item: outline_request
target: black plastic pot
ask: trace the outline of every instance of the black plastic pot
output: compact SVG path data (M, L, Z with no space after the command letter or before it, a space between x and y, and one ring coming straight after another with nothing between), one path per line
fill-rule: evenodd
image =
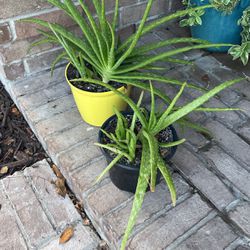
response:
M139 176L139 166L137 165L130 165L130 166L118 163L110 169L109 173L111 180L115 186L122 190L130 192L135 193L138 180ZM176 151L177 147L177 146L170 148L170 152L164 159L166 162L170 160L174 155ZM110 155L108 150L101 148L103 153L105 155L108 165L113 159ZM112 120L116 119L116 115L115 115L106 120L105 122L102 126L101 129L106 131L106 129L108 125ZM169 128L171 129L173 136L173 141L177 141L178 137L176 131L173 126L170 125ZM99 143L103 143L104 134L100 129L98 139ZM159 184L161 175L159 171L158 170L156 183ZM123 115L132 115L132 113L128 112L123 112Z

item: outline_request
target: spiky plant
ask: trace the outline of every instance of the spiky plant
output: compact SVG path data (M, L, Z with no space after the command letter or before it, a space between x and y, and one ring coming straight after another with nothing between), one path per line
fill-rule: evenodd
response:
M184 139L166 144L160 143L157 139L156 135L161 131L165 129L170 125L181 120L192 111L204 111L204 109L200 106L224 89L244 79L245 78L239 78L234 80L228 81L223 83L187 104L181 107L175 107L176 103L183 92L187 84L184 83L176 96L162 114L158 115L155 109L155 99L153 86L150 83L151 93L151 107L149 115L141 110L138 104L137 105L128 97L107 84L100 81L92 80L93 83L99 84L112 90L123 98L130 106L134 112L133 120L138 119L142 126L141 130L136 134L134 130L134 124L129 128L126 122L123 122L125 118L118 111L118 121L115 133L112 134L104 133L110 138L113 143L108 145L98 144L97 145L112 151L117 155L114 159L98 178L98 180L119 161L122 157L126 157L131 162L131 156L135 156L135 152L131 152L131 149L135 150L136 141L139 140L142 146L142 151L139 177L132 208L130 216L121 247L122 250L124 250L130 234L136 222L136 219L141 208L148 185L149 183L151 192L155 190L157 171L160 170L169 189L173 205L176 203L176 190L167 164L163 159L159 151L160 147L170 147L178 145L184 142ZM207 108L208 111L222 111L218 108ZM223 109L223 111L231 110L233 109ZM121 141L124 144L120 145ZM127 133L129 129L131 131Z
M29 18L23 21L35 23L48 29L47 31L42 30L38 31L43 35L42 39L32 45L36 45L50 42L51 43L59 44L65 49L55 60L52 66L52 69L58 61L66 57L77 69L82 77L100 80L106 83L113 81L136 86L150 91L149 85L144 83L145 80L155 80L160 82L181 85L181 82L169 78L156 73L151 73L144 70L162 70L162 68L156 66L156 62L165 61L176 63L188 64L190 62L174 58L179 54L195 49L208 48L216 46L226 46L222 44L209 44L203 40L191 38L174 38L159 42L154 42L144 45L138 45L138 41L142 36L161 25L177 18L184 16L193 10L182 10L161 18L146 25L146 21L149 15L154 0L148 0L146 8L136 33L132 35L123 43L119 43L117 27L119 12L119 0L115 0L114 16L112 21L108 20L105 14L105 0L92 0L95 10L96 18L94 18L87 5L83 0L78 1L77 7L72 0L65 0L62 2L59 0L48 0L49 3L64 11L80 28L82 36L78 36L68 29L59 24L47 22L39 19ZM151 54L156 49L169 46L179 43L186 43L187 46L170 50L159 54ZM155 93L169 102L169 97L159 92ZM194 10L201 10L212 7L209 5L195 8ZM188 87L200 89L192 84L188 84ZM90 67L93 72L88 71Z

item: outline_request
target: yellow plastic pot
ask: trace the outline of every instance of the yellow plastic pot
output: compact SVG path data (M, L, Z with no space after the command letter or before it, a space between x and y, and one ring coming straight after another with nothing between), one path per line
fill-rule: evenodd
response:
M98 93L90 92L79 89L71 84L67 76L67 72L70 62L66 67L65 72L65 76L67 81L70 86L73 96L79 111L83 120L91 125L96 126L100 126L110 117L114 114L114 107L120 111L125 110L127 106L126 102L120 97L111 91ZM128 95L130 91L130 87L126 88L124 86L118 89L119 91Z

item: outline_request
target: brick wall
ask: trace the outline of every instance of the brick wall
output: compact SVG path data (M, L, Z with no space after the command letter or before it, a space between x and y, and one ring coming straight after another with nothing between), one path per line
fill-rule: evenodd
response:
M69 17L65 16L61 11L53 7L44 0L4 0L4 2L0 9L0 56L0 79L4 84L13 81L20 79L43 70L49 69L52 61L60 51L60 48L49 45L43 45L33 48L28 52L29 45L39 38L35 25L20 22L23 18L32 17L38 17L47 20L54 21L73 28L73 24ZM147 0L121 0L119 28L126 28L129 32L129 27L133 24L139 22L147 3ZM155 19L176 8L177 8L176 0L155 0L155 1L150 14L150 19ZM107 14L112 15L112 10L114 6L114 0L106 0L107 4Z

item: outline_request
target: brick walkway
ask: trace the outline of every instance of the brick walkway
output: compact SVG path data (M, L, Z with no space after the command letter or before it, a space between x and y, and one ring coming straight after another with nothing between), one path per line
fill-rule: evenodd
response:
M65 198L58 195L51 181L55 181L56 177L46 160L34 164L31 168L27 168L22 172L18 172L0 181L0 202L1 206L0 217L1 227L0 232L0 249L5 250L14 249L12 250L35 249L51 250L60 249L75 249L95 250L100 240L90 228L83 225L81 217L74 206L67 194ZM69 226L74 226L74 234L71 240L63 245L59 245L59 240L61 233Z
M183 146L179 147L176 155L173 160L174 181L177 187L178 195L177 205L174 209L171 205L169 194L163 182L159 184L155 194L147 193L144 204L127 249L144 249L148 250L165 249L219 249L249 249L250 231L250 104L250 82L244 82L223 92L209 102L209 106L224 107L241 107L242 111L212 114L206 113L196 113L189 116L192 120L201 123L212 131L215 139L210 140L200 134L190 130L178 133L180 137L186 137L189 141ZM100 150L93 145L97 138L98 129L87 125L81 120L67 85L64 79L64 68L58 68L52 80L49 73L45 73L34 78L12 84L9 91L48 153L61 170L73 192L83 201L85 210L101 237L107 241L111 249L118 249L125 228L132 202L132 195L117 189L107 176L99 185L93 186L93 182L106 165ZM242 73L237 70L239 62L233 64L229 63L230 68L222 65L219 60L227 63L229 59L224 56L216 55L217 59L203 51L188 52L183 56L194 61L195 67L189 66L175 66L164 64L167 68L166 75L185 81L187 80L205 86L213 86L218 83L236 77ZM146 36L143 40L163 40L174 35L170 31L160 30ZM157 84L171 97L177 92L177 88L164 84ZM196 91L187 90L181 101L185 102L198 95ZM243 71L250 76L249 65ZM54 228L46 233L55 234ZM32 243L37 244L45 239L40 239Z

